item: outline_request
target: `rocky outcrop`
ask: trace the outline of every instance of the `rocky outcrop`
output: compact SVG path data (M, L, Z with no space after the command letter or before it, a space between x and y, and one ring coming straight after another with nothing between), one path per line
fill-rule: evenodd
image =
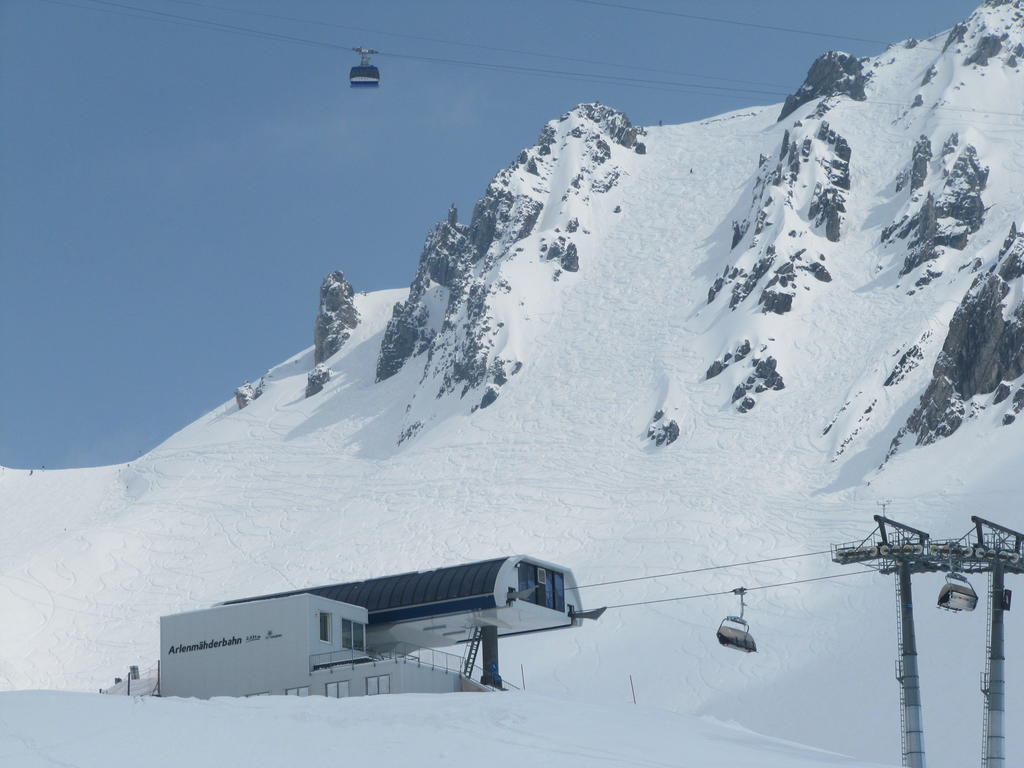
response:
M1002 42L1006 37L1006 35L1000 35L988 34L981 37L978 41L975 50L964 62L965 65L971 65L986 66L991 58L997 55L1002 49Z
M678 439L680 432L679 426L675 420L667 419L663 410L658 409L654 415L647 431L647 438L653 442L658 447L668 446Z
M966 145L941 181L941 187L929 191L917 211L912 214L906 214L883 230L881 242L892 242L896 239L908 240L907 252L899 274L904 275L941 255L940 247L964 250L970 235L978 231L984 223L985 205L981 195L987 184L989 169L981 165L977 151L972 145ZM957 135L953 134L944 143L942 157L954 153L959 143ZM915 150L915 166L924 153L918 154L919 142ZM924 161L926 175L928 161Z
M437 332L438 322L431 322L428 294L439 294L442 290L449 295L460 294L463 290L474 255L478 253L480 233L484 224L477 222L476 243L470 238L471 228L457 223L458 214L454 204L449 210L446 220L437 225L427 238L421 253L418 270L411 285L408 300L394 305L391 319L386 327L377 361L376 380L382 381L396 374L409 359L426 351Z
M621 161L625 154L645 154L644 129L632 125L625 114L597 103L581 105L544 127L533 147L522 150L515 162L497 174L475 206L468 224L459 223L457 211L452 207L447 218L428 235L407 300L395 305L384 333L376 369L377 382L389 379L420 356L419 381L434 388L434 399L453 393L461 397L481 388L471 409L488 408L497 400L503 384L523 366L521 361L502 357L499 346L507 341L506 314L518 314L523 302L504 298L515 289L506 273L519 280L528 271L539 271L551 281L567 280L569 275L586 269L587 215L595 201L618 187L625 172ZM418 397L407 412L406 423L419 422L421 426L407 434L411 437L431 421L429 400ZM545 224L542 230L538 223L543 212Z
M830 51L820 56L812 65L803 83L798 90L787 98L778 119L780 121L787 117L802 105L823 97L845 95L860 102L866 99L865 87L868 75L864 73L862 60L844 52Z
M774 357L769 356L764 358L754 358L750 361L754 370L744 381L735 388L731 398L732 402L740 401L737 410L742 413L749 411L757 403L750 393L758 394L770 390L778 391L784 389L785 385L782 377L777 370L777 362Z
M305 391L305 397L308 398L322 391L325 385L331 379L331 371L327 366L321 363L316 365L309 373L307 377L307 385Z
M977 276L953 315L943 346L934 366L931 380L919 404L892 443L893 452L907 435L914 435L918 445L928 444L954 433L964 420L985 407L977 396L994 394L992 405L1000 404L1009 394L1009 383L1024 376L1024 238L1013 226L990 270ZM1007 300L1012 296L1015 306L1008 306Z
M918 344L912 344L902 355L883 383L883 386L888 387L896 386L901 382L914 370L919 366L924 359L924 354L921 348ZM929 331L927 335L931 335Z
M730 364L738 362L746 358L751 353L751 348L750 341L745 339L742 343L738 345L734 351L725 353L722 358L713 362L706 372L706 379L711 379L723 372Z
M240 411L263 394L264 386L264 379L261 377L257 383L245 382L234 391L237 406Z
M929 164L932 159L932 147L930 139L926 136L922 135L914 146L910 167L897 179L896 188L897 192L901 191L908 182L911 193L915 192L923 186L928 175Z
M316 318L314 332L314 362L319 363L336 354L350 337L359 322L359 314L354 305L354 292L352 286L345 278L343 272L337 270L331 272L324 278L320 290L319 312Z
M796 243L808 244L807 234L832 242L840 241L846 208L846 197L851 187L850 165L852 150L847 140L836 132L826 120L798 125L785 132L775 163L762 154L753 188L751 212L745 220L733 222L732 250L747 246L731 265L726 266L708 289L708 304L712 303L725 288L730 287L729 309L735 309L759 289L758 302L763 313L784 314L791 311L800 286L831 282L831 274L824 264L825 255L811 256L807 247L797 247ZM804 225L792 230L794 216ZM781 232L778 225L787 221L787 229ZM807 189L813 190L807 203Z

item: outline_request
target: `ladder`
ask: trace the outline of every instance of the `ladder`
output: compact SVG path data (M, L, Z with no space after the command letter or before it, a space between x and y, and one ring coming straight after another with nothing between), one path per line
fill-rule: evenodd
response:
M482 628L478 626L473 629L470 641L469 639L463 662L463 675L468 678L472 678L472 674L481 643Z
M908 766L908 748L906 726L906 692L903 684L904 674L903 666L904 650L904 642L901 615L903 597L898 574L895 581L897 601L897 627L898 655L896 661L896 678L899 683L900 717L900 727L902 766Z

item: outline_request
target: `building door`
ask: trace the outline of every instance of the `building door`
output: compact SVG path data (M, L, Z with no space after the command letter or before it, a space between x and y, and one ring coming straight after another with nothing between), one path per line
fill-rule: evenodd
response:
M350 694L349 689L350 681L341 681L335 682L327 683L325 687L325 693L327 697L338 698L348 697Z

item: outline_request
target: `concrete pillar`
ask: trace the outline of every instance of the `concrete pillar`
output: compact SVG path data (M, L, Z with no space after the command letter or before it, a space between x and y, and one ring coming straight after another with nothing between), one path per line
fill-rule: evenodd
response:
M500 674L496 679L495 674L498 670L499 657L498 652L498 631L496 626L483 626L481 634L482 666L483 672L480 682L486 685L500 686Z

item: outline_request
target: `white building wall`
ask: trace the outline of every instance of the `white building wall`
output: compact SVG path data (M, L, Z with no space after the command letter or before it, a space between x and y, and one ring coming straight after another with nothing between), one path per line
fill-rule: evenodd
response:
M289 597L223 606L161 618L161 694L165 696L187 696L201 698L216 696L241 696L263 693L283 694L286 689L308 685L310 680L310 655L336 651L339 658L349 658L363 654L342 649L340 620L344 618L364 624L367 620L365 608L305 594ZM331 642L319 640L319 615L321 611L331 614L332 627Z

